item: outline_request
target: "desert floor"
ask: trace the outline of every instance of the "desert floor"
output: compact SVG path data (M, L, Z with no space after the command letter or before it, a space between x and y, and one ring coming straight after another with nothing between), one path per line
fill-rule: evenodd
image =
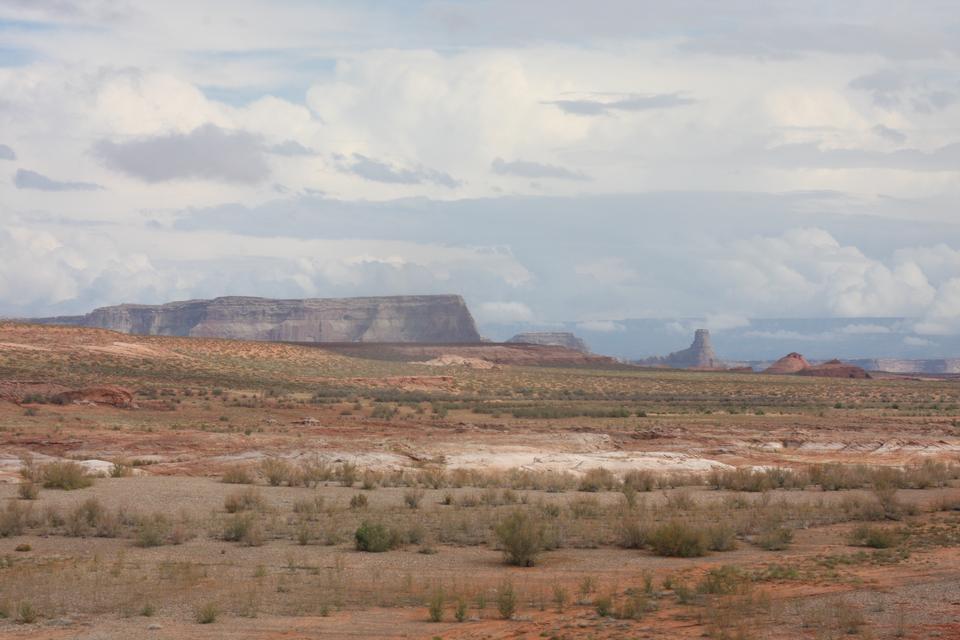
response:
M960 638L960 381L893 377L865 380L633 369L616 366L536 366L526 351L518 364L430 366L365 347L346 355L316 347L203 339L134 337L105 331L0 323L0 486L0 638L831 638ZM133 391L134 408L55 400L59 392L116 385ZM511 526L538 550L530 567L507 564ZM357 531L365 528L383 535L386 552L358 551ZM65 490L79 472L89 486Z

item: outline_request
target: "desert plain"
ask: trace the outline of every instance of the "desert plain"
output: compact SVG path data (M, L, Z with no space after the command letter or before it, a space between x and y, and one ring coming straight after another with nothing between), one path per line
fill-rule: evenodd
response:
M960 630L960 380L948 377L879 376L847 379L638 368L506 344L399 349L375 345L333 346L126 335L105 330L4 323L0 333L0 638L556 638L957 638Z

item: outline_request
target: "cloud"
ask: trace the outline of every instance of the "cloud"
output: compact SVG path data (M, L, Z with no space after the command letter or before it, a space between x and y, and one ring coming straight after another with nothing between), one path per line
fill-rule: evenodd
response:
M339 169L346 173L351 173L367 180L384 183L408 185L430 183L449 188L457 188L461 183L446 173L421 166L410 168L399 167L389 163L359 154L354 153L349 160L341 156L337 158Z
M914 327L915 332L922 335L955 335L960 333L960 277L955 277L942 284L938 290L935 298L925 311L921 320L916 323Z
M912 70L887 68L857 77L850 81L848 86L852 89L869 93L875 105L886 110L896 110L908 106L915 112L923 114L932 114L948 108L960 101L960 75L955 72L944 73L938 70Z
M667 93L665 94L628 94L617 97L599 99L595 98L563 99L544 102L544 104L552 105L569 114L587 116L608 115L614 112L631 112L673 108L693 104L697 101L680 93ZM607 94L589 94L593 95L609 95Z
M8 160L12 161L18 159L13 149L7 145L3 144L0 144L0 160Z
M765 160L777 166L787 168L823 168L840 169L853 168L892 169L908 171L960 171L960 142L939 147L929 151L914 149L901 149L890 152L845 148L822 148L816 143L796 143L774 147L764 154Z
M95 306L125 302L154 302L224 295L255 295L292 298L439 293L459 293L474 301L493 292L513 292L529 283L532 274L507 251L496 247L458 246L421 242L360 238L350 239L254 238L219 232L183 232L153 225L109 225L97 227L4 219L0 224L0 304L0 314L27 315L51 315L86 311Z
M907 336L903 338L903 343L908 346L920 347L924 347L935 346L936 343L928 339L915 336Z
M603 333L621 332L625 330L625 326L618 322L610 320L591 320L577 323L577 328L584 331Z
M840 329L840 333L848 335L877 335L888 334L892 332L892 328L883 325L860 323L855 324L850 324L845 326Z
M521 302L495 301L497 302L484 302L478 305L475 309L475 314L479 322L488 323L503 323L530 322L534 320L534 315L531 309L525 304Z
M703 326L713 331L720 332L750 326L750 320L746 317L738 314L722 313L716 314L708 314L703 321Z
M265 156L263 143L258 136L245 131L226 130L212 124L205 124L187 133L173 133L121 142L102 140L94 146L93 153L108 168L151 183L188 179L220 181L230 183L260 183L271 174Z
M19 189L28 189L52 192L73 191L96 191L104 188L100 185L87 182L61 181L55 180L34 171L23 169L19 169L16 173L13 179L13 183Z
M305 156L312 156L317 155L316 151L294 140L286 140L282 142L271 146L267 150L271 153L282 156L290 157Z
M878 124L872 128L873 132L880 137L888 141L898 144L902 144L906 141L907 137L904 133L896 129L886 126L882 124Z
M835 334L829 332L813 333L805 333L788 330L775 330L771 331L757 330L745 331L743 335L750 338L755 338L773 340L779 340L817 342L836 339Z
M585 174L573 171L560 166L522 160L506 161L498 157L491 164L491 168L495 174L535 179L544 178L551 178L571 180L589 180Z
M751 309L763 308L772 318L800 314L811 317L822 315L846 317L864 317L912 316L932 302L936 292L916 262L902 261L889 266L865 255L855 246L842 245L826 230L815 228L795 228L776 236L758 237L736 241L724 250L730 255L711 261L712 266L708 280L715 278L715 285L734 289L735 297L743 308Z

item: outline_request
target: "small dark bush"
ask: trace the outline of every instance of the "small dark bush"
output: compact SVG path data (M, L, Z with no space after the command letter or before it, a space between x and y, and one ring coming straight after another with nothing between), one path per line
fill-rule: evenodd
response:
M648 535L648 543L652 551L657 555L669 557L696 557L706 555L708 544L704 530L692 524L679 521L672 521L652 528Z
M400 542L400 535L381 524L376 524L367 522L363 522L358 528L355 533L355 542L357 550L368 552L386 552L399 546Z

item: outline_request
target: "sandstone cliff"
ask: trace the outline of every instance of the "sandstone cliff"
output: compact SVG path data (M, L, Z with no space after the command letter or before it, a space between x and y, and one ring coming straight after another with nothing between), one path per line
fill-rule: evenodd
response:
M87 315L37 319L32 322L104 328L133 334L232 338L237 339L306 342L380 342L469 343L481 341L474 321L462 298L454 295L349 298L337 299L304 299L282 300L248 297L223 297L210 300L194 300L155 305L139 305L127 304L97 309Z
M656 366L676 368L713 369L724 368L724 363L719 360L713 348L709 331L705 329L698 329L695 333L694 341L689 348L671 353L667 356L653 357L638 361L637 364L648 366Z
M514 336L507 341L509 343L518 343L544 345L560 346L584 353L590 353L590 349L582 339L569 332L524 332Z

